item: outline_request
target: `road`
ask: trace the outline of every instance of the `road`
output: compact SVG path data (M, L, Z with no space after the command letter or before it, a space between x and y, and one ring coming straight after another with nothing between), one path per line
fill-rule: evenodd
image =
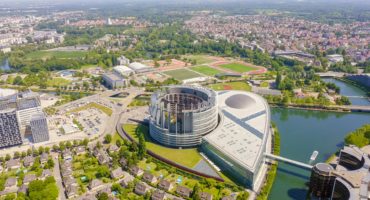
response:
M54 162L54 170L53 168L54 177L56 181L59 191L59 200L66 200L65 191L65 189L62 183L62 180L60 171L60 167L58 158L58 154L56 153L52 153L52 155L51 155Z

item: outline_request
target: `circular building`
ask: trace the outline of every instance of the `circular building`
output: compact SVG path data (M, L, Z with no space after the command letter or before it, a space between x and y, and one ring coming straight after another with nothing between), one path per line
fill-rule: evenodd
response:
M202 87L190 86L173 86L169 87L166 87L152 95L150 109L150 134L153 139L164 145L174 147L190 147L200 145L202 141L202 137L216 128L218 123L217 93L213 91Z

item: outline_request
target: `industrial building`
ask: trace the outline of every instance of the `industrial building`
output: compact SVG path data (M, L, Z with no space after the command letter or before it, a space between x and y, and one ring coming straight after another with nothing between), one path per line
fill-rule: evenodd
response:
M16 110L14 109L6 109L0 111L0 148L18 145L22 144L22 137L20 132L19 127L18 121L16 115Z
M104 83L107 87L111 89L120 88L127 86L127 80L120 76L120 75L113 73L105 73L107 74L103 74L102 77L104 81Z
M47 141L49 140L49 132L48 127L47 120L44 114L42 113L37 114L33 115L30 121L30 125L32 137L32 141L35 143L37 143Z
M121 65L125 65L126 66L130 64L130 60L124 56L123 55L118 58L117 59L118 64Z
M253 93L241 91L224 91L216 92L212 90L200 87L190 86L171 86L153 94L151 101L149 125L150 123L150 134L152 138L163 145L175 147L186 147L200 145L202 152L223 171L227 173L244 185L254 189L263 182L265 167L264 163L264 154L269 150L267 141L271 140L270 111L267 102L261 97Z

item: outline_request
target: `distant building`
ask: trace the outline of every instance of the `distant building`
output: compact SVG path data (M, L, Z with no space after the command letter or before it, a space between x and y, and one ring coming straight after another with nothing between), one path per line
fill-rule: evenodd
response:
M104 83L108 88L113 89L117 88L121 88L127 85L127 80L120 76L114 73L105 73L107 74L103 74L102 79L103 77Z
M30 124L32 137L32 141L35 143L37 143L47 141L49 140L49 134L47 120L44 114L43 113L39 113L37 114L32 116L31 121L30 119Z
M9 110L4 110L0 111L0 148L23 144L22 143L22 137L20 132L19 127L18 121L16 115L16 111L13 109L7 109Z
M7 53L11 52L11 47L7 46L0 46L0 51L3 53Z
M128 65L130 66L127 66L136 72L134 73L143 73L153 71L153 68L145 65L141 63L135 62L134 62Z
M133 69L132 71L132 69L128 67L123 65L120 65L115 67L114 66L113 70L116 74L126 77L128 77L134 74L135 73Z
M332 63L334 63L343 62L344 60L342 55L338 54L331 54L333 55L328 55L326 56L328 60Z
M121 57L117 58L118 64L121 65L126 65L126 66L130 64L130 60L124 56L122 55Z

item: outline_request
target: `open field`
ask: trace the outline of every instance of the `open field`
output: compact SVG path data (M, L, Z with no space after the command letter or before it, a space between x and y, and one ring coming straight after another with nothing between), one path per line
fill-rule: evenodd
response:
M240 81L236 82L234 82L220 83L208 85L209 88L216 90L238 90L247 91L251 91L251 85L250 87L247 83Z
M180 81L187 79L199 77L201 77L203 76L195 72L185 69L178 69L176 70L167 71L163 72L163 73L176 79Z
M217 74L222 73L222 71L206 66L203 65L201 66L192 67L191 69L195 71L208 76L212 76L212 77L216 75Z
M147 127L143 125L129 124L124 124L123 128L130 136L136 140L138 140L138 134L144 133L146 141L146 147L147 149L152 151L157 154L162 156L175 162L187 167L192 168L202 159L198 152L199 151L195 148L189 149L177 149L165 147L155 143L149 136L148 127Z
M257 69L254 67L249 66L241 63L235 62L232 63L226 64L222 64L218 65L219 67L231 70L237 72L242 73L252 71Z
M55 78L50 79L52 80L47 80L47 86L51 87L56 86L60 87L61 86L65 86L69 85L71 81L68 80L63 78L57 77Z
M191 60L195 60L196 62L196 64L201 64L214 62L215 60L210 57L207 55L186 55L182 56L182 59L187 58L185 59Z
M69 113L78 112L84 110L90 109L91 108L95 108L100 110L109 116L111 116L113 111L109 108L105 106L101 105L97 103L91 102L93 103L90 103L81 107L76 108L69 111Z
M36 51L26 55L26 59L49 59L53 57L57 58L58 59L68 59L84 57L88 52L84 51Z

